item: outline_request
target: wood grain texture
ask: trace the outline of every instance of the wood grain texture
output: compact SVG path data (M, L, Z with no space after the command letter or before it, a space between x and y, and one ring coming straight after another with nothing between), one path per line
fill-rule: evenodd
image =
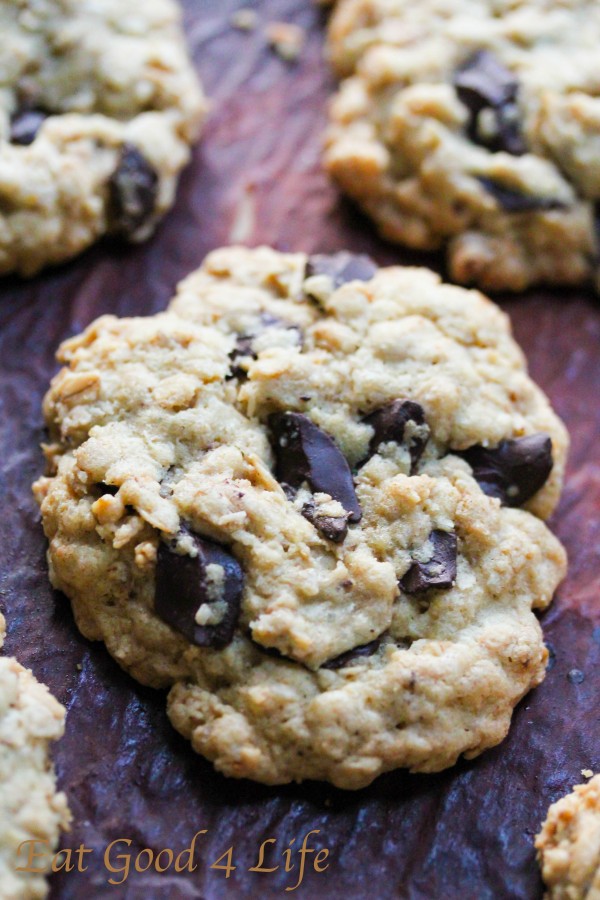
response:
M140 687L120 671L101 645L92 645L77 634L67 600L48 588L45 545L29 485L42 468L40 402L55 365L56 345L102 313L149 314L165 307L178 280L200 263L207 251L237 236L252 244L267 242L279 248L326 252L344 248L371 253L380 263L424 261L376 240L365 220L340 200L320 168L320 146L327 97L334 85L322 59L324 17L306 0L256 0L260 26L249 35L231 29L228 19L241 0L187 0L187 32L197 65L214 105L204 139L182 180L177 206L148 245L123 249L103 243L72 263L28 282L0 281L0 434L2 491L0 601L9 623L8 653L19 655L68 707L68 729L55 754L61 785L68 793L75 824L64 845L94 847L85 873L62 873L52 878L52 898L233 898L318 897L349 900L404 898L430 900L532 900L542 893L531 841L549 804L581 780L581 768L600 769L600 525L600 465L597 447L600 434L600 310L596 298L580 292L537 292L503 302L537 379L569 426L573 442L566 491L553 524L570 554L570 575L542 623L557 660L544 683L519 706L509 738L496 749L438 776L387 775L363 792L346 794L319 784L274 789L223 779L172 730L165 715L164 695ZM131 873L124 887L109 887L102 859L103 848L115 838L131 838L133 852L142 847L183 849L199 829L209 829L199 843L198 870L190 875ZM295 873L248 873L263 839L278 838L278 853L312 829L321 829L316 841L331 850L327 872L307 874L301 888L286 895L284 888L295 883ZM267 48L263 27L276 19L295 22L307 30L308 43L297 66L284 63ZM237 868L229 880L208 866L232 844ZM566 678L574 667L586 674L580 685Z

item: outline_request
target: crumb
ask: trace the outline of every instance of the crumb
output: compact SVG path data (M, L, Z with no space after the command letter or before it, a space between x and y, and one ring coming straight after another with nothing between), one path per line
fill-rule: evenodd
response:
M244 31L251 31L255 29L258 21L258 16L255 10L247 7L243 7L232 14L230 18L230 24L236 29Z
M587 779L592 778L594 774L593 770L589 769L582 769L581 771L581 775Z
M82 671L83 667L81 663L77 663L76 666L77 671Z
M294 24L281 22L273 22L267 26L266 32L267 38L270 45L282 59L289 62L293 62L297 60L302 50L305 39L305 34L302 28Z
M234 216L228 239L230 243L234 244L243 243L250 241L254 232L256 225L256 210L255 189L253 184L247 183L240 194L234 213Z

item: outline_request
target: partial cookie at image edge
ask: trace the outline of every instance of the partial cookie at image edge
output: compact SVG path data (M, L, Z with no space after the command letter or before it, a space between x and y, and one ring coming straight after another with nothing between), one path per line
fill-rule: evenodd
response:
M68 830L71 818L65 794L57 791L54 769L49 756L49 745L60 738L64 731L65 710L44 685L14 659L0 656L0 894L4 900L36 900L47 896L48 888L45 875L50 873L50 855L57 850L61 831ZM34 849L42 854L35 859L35 872L17 870L27 868L32 840L36 842ZM0 648L4 642L5 626L4 617L0 613Z
M547 890L545 897L549 900L598 900L600 896L600 775L596 775L587 782L575 786L572 792L551 805L541 829L535 840L538 860Z
M522 291L533 285L593 285L598 278L600 174L595 149L600 102L596 95L595 47L600 30L599 8L585 0L566 6L550 0L524 0L506 5L503 16L497 15L498 3L463 0L451 5L442 0L429 0L417 5L400 0L342 0L335 8L330 25L329 52L345 77L330 103L330 124L326 134L325 167L340 188L366 212L383 238L419 250L443 250L452 280L492 291Z
M129 0L103 0L99 3L52 0L45 5L28 3L27 16L12 3L0 7L0 28L6 48L16 47L0 103L0 274L33 275L46 266L68 260L107 234L124 241L138 242L147 239L174 202L179 173L188 161L207 111L207 103L184 42L179 5L173 0L148 0L141 6ZM31 60L37 68L31 75Z

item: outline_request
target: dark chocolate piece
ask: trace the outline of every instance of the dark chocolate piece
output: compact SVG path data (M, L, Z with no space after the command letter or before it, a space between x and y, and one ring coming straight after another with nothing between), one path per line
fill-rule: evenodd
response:
M374 434L370 441L368 456L359 464L362 465L375 454L382 443L394 441L399 444L404 443L404 434L407 424L412 421L418 426L426 426L423 408L414 401L397 399L367 416L363 421L374 429ZM409 446L409 450L411 461L411 473L415 470L417 464L422 455L429 438L429 428L426 432L420 437L415 436Z
M507 103L496 111L496 118L497 134L493 137L487 138L479 137L479 141L486 146L493 152L504 151L512 155L519 156L529 152L521 132L519 120L519 111L516 103Z
M150 163L136 147L126 143L122 148L118 164L109 181L109 216L111 231L127 239L135 237L136 233L145 226L154 213L158 189L158 175Z
M335 670L345 667L357 659L370 657L378 650L382 638L378 638L368 643L357 647L345 652L334 658L322 664L321 668Z
M247 372L236 360L243 358L257 359L257 355L253 349L253 342L259 335L273 328L295 332L298 346L302 346L303 335L299 326L289 324L285 321L269 313L262 313L260 317L260 323L262 327L253 332L238 335L234 349L230 352L229 357L232 363L231 369L227 379L236 378L247 378Z
M459 99L473 112L478 112L487 107L497 108L514 99L518 89L518 83L512 72L501 63L494 54L486 50L481 50L474 54L455 74L454 83Z
M22 146L28 146L34 141L40 128L47 116L45 112L35 109L23 109L15 112L11 118L10 125L10 134L9 139L11 143Z
M478 176L477 179L488 193L492 195L506 212L517 213L565 209L566 205L561 201L551 198L522 193L485 176Z
M316 529L325 537L335 543L342 543L347 535L348 529L348 514L341 517L336 517L324 515L319 515L318 508L312 500L303 505L302 510L302 515L313 524Z
M103 495L105 494L116 495L119 490L119 486L117 485L108 484L105 482L100 482L95 485L100 491Z
M501 441L496 448L487 448L477 445L456 454L462 457L472 468L474 477L486 495L498 498L504 506L519 507L533 496L545 483L553 467L552 444L550 437L543 432L524 437Z
M307 262L305 276L306 278L316 275L325 275L331 278L336 289L345 283L355 280L368 281L377 273L377 265L367 255L350 253L342 251L331 255L319 254L310 256Z
M430 533L429 540L433 546L433 554L430 560L424 563L415 561L399 582L401 590L407 594L415 594L426 590L430 588L445 589L452 587L456 578L457 540L455 533L436 529Z
M197 556L180 555L166 542L160 542L157 560L154 609L161 619L179 631L191 642L201 647L223 648L231 641L239 617L244 580L242 568L235 558L221 545L195 534L188 529L182 529L193 539L197 552ZM206 604L210 606L223 601L227 608L217 625L198 625L195 620L196 613L201 605ZM212 565L222 567L223 578L210 583L207 569Z
M295 412L273 413L269 418L273 447L276 458L276 475L279 481L297 489L305 480L314 492L326 493L339 502L348 513L350 522L360 522L362 513L356 494L351 471L347 461L331 437L323 431L305 415Z
M239 335L236 341L236 345L229 354L229 358L231 361L230 373L225 377L228 380L234 377L242 379L248 377L245 369L236 362L240 359L247 358L257 359L252 347L254 335Z
M484 50L475 54L455 75L454 82L458 97L470 111L469 136L474 142L487 147L494 152L504 151L514 155L521 155L527 152L527 147L523 139L519 125L518 108L515 102L519 85L513 74L490 51ZM488 137L482 133L478 126L478 116L485 109L492 109L495 115L496 133Z
M289 662L296 662L282 653L275 647L264 646L253 639L250 630L247 634L248 639L251 640L255 647L264 654L269 657Z

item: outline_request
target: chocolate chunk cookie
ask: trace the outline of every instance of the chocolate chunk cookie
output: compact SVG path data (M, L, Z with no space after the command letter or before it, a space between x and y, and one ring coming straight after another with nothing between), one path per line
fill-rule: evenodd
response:
M270 250L230 248L213 252L181 285L167 312L143 319L101 318L59 350L62 367L45 398L49 474L34 485L49 543L51 582L70 597L79 627L88 638L103 640L121 665L144 684L170 687L169 714L176 727L225 774L273 783L313 778L356 789L396 766L433 772L500 742L508 728L513 706L544 674L547 654L533 609L545 608L565 570L564 551L543 523L559 499L566 452L566 432L529 376L504 314L480 294L444 284L427 269L378 268L342 255L326 260Z
M332 102L326 145L326 168L341 187L368 212L385 238L423 250L445 249L452 279L494 290L521 290L534 283L569 284L598 281L600 248L597 210L600 197L599 119L597 44L600 36L600 6L591 0L422 0L339 0L330 25L329 54L338 72L346 77Z
M9 900L20 898L44 898L49 891L43 874L50 871L49 858L38 857L35 862L36 872L17 871L17 867L27 868L30 844L24 844L19 856L19 845L29 841L46 841L45 848L38 843L34 849L51 853L57 849L60 831L68 826L70 817L65 795L56 791L56 779L48 753L49 744L63 735L65 710L51 695L45 686L37 682L30 671L22 667L15 659L0 656L0 896ZM3 643L5 631L4 617L0 613L0 648Z
M0 274L16 271L28 277L46 265L69 259L106 233L128 241L141 241L150 235L159 219L172 206L179 172L188 160L190 144L196 139L207 104L187 56L179 21L179 8L173 0L44 0L0 3L0 29L6 59L0 95Z
M548 900L598 900L600 896L600 775L596 775L588 783L575 786L574 791L552 805L535 842L543 878L546 884Z

